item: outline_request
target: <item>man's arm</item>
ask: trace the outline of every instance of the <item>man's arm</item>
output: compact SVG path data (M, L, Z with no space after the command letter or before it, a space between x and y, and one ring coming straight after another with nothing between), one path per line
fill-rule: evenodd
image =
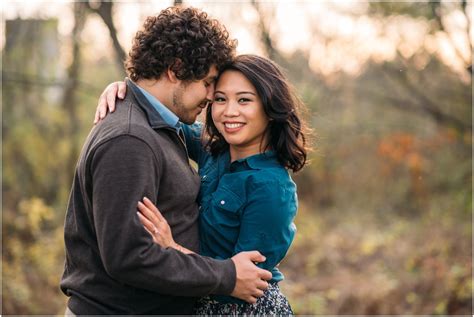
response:
M138 201L145 196L155 198L159 189L159 160L145 142L133 136L123 135L100 145L94 152L90 166L92 178L93 215L98 244L103 264L108 274L120 282L136 287L170 295L191 296L201 296L209 294L230 294L236 286L236 269L233 260L219 261L197 255L186 255L172 249L164 249L154 243L142 226L136 213Z

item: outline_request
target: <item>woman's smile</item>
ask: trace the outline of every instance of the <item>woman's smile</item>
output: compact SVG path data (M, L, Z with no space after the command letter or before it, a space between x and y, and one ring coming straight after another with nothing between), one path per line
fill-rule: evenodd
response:
M238 132L244 127L245 123L239 122L235 122L225 121L224 124L225 132L228 133L236 133Z

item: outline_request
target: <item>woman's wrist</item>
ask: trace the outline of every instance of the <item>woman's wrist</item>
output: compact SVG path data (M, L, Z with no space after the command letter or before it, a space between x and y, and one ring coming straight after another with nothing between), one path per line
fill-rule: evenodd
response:
M178 244L174 241L172 241L171 246L173 248L177 250L178 251L183 252L183 248Z

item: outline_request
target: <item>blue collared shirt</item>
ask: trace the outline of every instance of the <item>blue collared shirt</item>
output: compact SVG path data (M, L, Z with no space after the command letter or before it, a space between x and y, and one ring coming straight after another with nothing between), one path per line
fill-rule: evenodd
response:
M242 251L257 250L266 257L266 262L257 265L272 272L272 281L277 282L284 278L282 273L278 270L277 265L285 256L293 240L296 230L293 221L297 211L297 203L296 186L288 172L278 161L275 153L271 151L230 162L230 155L228 151L215 157L205 150L202 145L201 138L202 124L198 123L191 125L182 125L190 158L198 163L201 180L201 186L198 198L200 206L200 234L201 254L218 259L227 259ZM241 302L233 298L226 296L213 296L221 302Z
M160 115L165 122L175 129L178 134L179 130L183 127L177 116L169 109L159 101L159 100L144 89L135 83L136 87L138 87L143 94L149 102L156 110Z

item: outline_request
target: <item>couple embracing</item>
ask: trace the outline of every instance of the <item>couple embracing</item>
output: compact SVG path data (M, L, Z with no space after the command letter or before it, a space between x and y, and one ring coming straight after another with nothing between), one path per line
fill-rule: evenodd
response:
M296 232L293 222L297 209L296 187L288 172L300 170L306 163L306 146L303 123L298 115L301 104L277 65L268 59L252 55L235 56L235 43L221 24L194 8L167 8L156 16L148 17L135 38L126 65L128 80L109 85L102 95L97 110L95 124L84 145L76 168L65 221L66 262L60 288L69 298L65 315L126 314L192 314L203 315L226 314L293 314L290 305L277 285L284 278L277 266L287 253ZM195 121L202 110L206 115L205 125ZM190 163L189 158L198 164L198 172Z

